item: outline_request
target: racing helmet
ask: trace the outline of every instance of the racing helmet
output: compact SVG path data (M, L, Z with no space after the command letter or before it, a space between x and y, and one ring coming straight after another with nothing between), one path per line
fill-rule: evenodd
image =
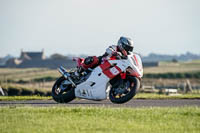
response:
M120 50L120 51L124 53L126 50L126 53L132 52L134 47L133 44L133 40L129 39L131 38L125 37L120 37L119 41L118 39L118 44L117 45Z

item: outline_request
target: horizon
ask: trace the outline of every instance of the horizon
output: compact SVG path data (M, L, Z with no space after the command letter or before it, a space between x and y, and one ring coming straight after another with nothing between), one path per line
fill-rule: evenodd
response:
M13 55L9 53L8 54L4 56L0 56L0 58L4 58L8 56L12 56L12 57L16 58L20 57L21 52L44 52L45 57L49 57L54 54L60 54L64 56L76 57L81 56L90 56L86 54L80 54L82 53L78 54L64 54L58 53L56 52L49 55L45 54L45 49L43 49L39 51L30 51L22 50L22 48L18 55ZM179 56L184 55L191 54L195 55L200 56L200 53L195 53L188 51L187 52L178 54L170 54L156 53L153 52L146 55L145 55L138 53L139 54L143 57L147 57L153 54L164 56Z
M140 53L139 51L132 51L135 52L143 56L149 56L151 54L165 55L174 56L178 56L183 55L189 53L197 55L200 55L200 52L194 53L196 52L187 51L180 53L168 53L170 54L164 53L154 52L150 52L147 54ZM54 54L60 54L65 56L70 55L76 55L74 56L85 55L92 56L92 54L87 54L81 53L75 54L77 53L71 54L73 53L61 53L54 51L56 52L51 53L47 53L45 49L37 50L25 50L23 49L23 52L40 52L44 51L45 55L46 56L48 57ZM22 50L22 49L19 49L17 54L17 51L15 54L9 53L5 54L7 55L1 56L0 57L0 58L5 57L10 55L11 56L16 57L20 56L20 54ZM99 55L96 55L97 56L103 55L105 53L103 53ZM93 55L95 56L95 54Z
M55 1L51 0L21 0L17 1L13 0L1 0L0 5L0 58L10 53L14 56L19 56L21 48L27 51L40 51L45 48L45 54L49 56L54 53L59 53L63 55L71 54L76 55L84 54L87 55L102 55L108 46L117 44L117 42L120 36L126 36L132 38L135 46L134 51L146 56L151 53L167 54L172 55L185 53L188 51L196 54L200 54L200 40L199 36L200 32L200 1L196 0L170 0L166 1L160 0L152 0L148 1L144 0L112 0L108 1L104 0L99 1L89 0L82 1L78 0L59 0Z

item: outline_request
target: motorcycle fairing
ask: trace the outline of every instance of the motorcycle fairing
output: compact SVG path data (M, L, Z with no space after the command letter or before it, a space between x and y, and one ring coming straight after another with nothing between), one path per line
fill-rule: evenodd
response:
M91 76L84 82L78 85L77 86L75 89L75 96L81 98L96 100L102 100L107 98L106 90L107 88L107 84L110 79L103 73L101 67L99 66L95 68L92 72Z
M113 78L119 74L123 72L126 72L128 68L131 68L132 72L132 75L138 77L142 77L143 73L142 64L139 55L135 54L131 54L130 56L129 54L127 59L119 60L108 60L104 62L99 66L94 69L93 70L89 78L84 82L78 85L77 86L75 89L75 96L80 98L96 100L102 100L107 98L107 92L106 92L109 81Z
M101 68L104 74L111 79L115 77L117 75L121 73L121 70L118 66L110 64L110 62L109 61L105 61L104 63L100 65Z
M131 68L131 70L129 69L128 71L132 74L130 75L135 76L141 78L143 75L143 68L141 59L139 55L135 53L131 53L133 54L128 55L127 64L128 62Z

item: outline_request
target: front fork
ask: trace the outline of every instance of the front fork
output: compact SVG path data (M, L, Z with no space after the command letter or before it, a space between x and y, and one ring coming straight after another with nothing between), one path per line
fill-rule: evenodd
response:
M71 78L71 76L66 70L64 67L60 66L58 69L58 70L64 77L66 79L70 82L71 82L73 87L76 87L76 85Z

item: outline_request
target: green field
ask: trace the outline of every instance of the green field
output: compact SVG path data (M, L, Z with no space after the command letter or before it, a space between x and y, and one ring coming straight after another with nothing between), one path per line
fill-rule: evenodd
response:
M193 72L200 72L200 60L193 60L195 61L181 62L176 63L170 62L160 62L158 67L150 67L144 68L144 74L155 73L178 73Z
M31 81L38 78L45 77L59 77L60 75L58 71L56 70L49 69L45 68L26 68L22 69L18 68L14 69L16 68L0 68L0 81L8 80L15 81L23 80L24 81Z
M28 81L44 77L54 77L52 78L58 77L60 76L59 72L55 69L54 70L45 68L30 68L20 69L10 68L12 69L6 68L0 68L0 81L8 80L15 81L23 80L24 81ZM150 67L144 68L144 74L155 73L176 73L195 72L200 72L200 60L195 60L197 61L183 62L174 63L172 62L160 62L158 67Z
M73 108L65 107L0 107L0 133L29 133L27 132L35 133L41 132L42 133L95 133L93 132L101 133L153 133L159 133L163 132L170 133L199 133L200 129L200 108L196 107L162 108L157 107L151 108L111 108L83 107L71 107Z

